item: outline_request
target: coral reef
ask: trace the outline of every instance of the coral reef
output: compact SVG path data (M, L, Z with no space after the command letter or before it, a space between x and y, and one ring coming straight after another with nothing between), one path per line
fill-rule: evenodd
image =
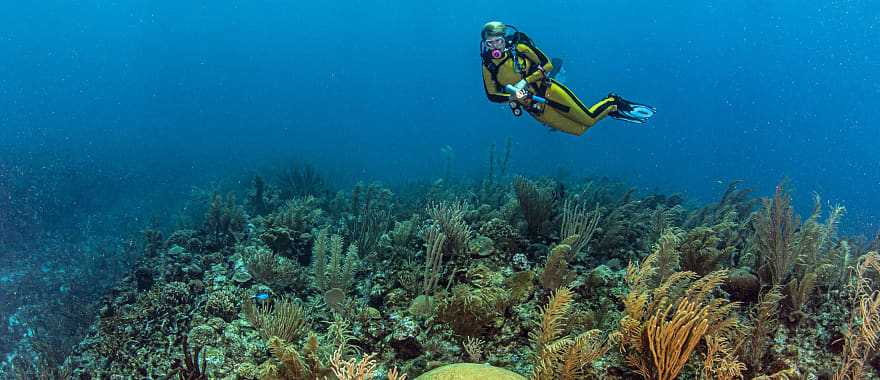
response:
M143 253L123 280L104 297L90 330L61 368L79 379L177 377L184 379L437 379L467 378L598 379L880 378L876 370L880 315L876 284L880 260L867 241L839 236L836 227L845 210L833 206L825 217L818 197L812 214L801 223L782 184L768 199L756 200L733 182L718 202L695 209L686 208L681 196L639 195L633 190L604 180L573 182L507 176L507 155L497 159L492 148L489 177L474 186L443 181L392 191L377 183L331 193L322 178L310 167L288 171L277 184L255 176L243 206L231 195L210 197L202 225L169 232L145 231Z

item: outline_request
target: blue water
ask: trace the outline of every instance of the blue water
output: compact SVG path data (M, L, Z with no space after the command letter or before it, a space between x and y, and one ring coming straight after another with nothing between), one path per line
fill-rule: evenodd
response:
M511 172L534 176L609 176L649 192L682 193L692 206L717 199L730 181L739 180L757 196L770 195L779 182L787 179L799 214L809 214L814 191L827 202L848 207L841 227L845 234L874 235L880 228L880 117L880 5L875 1L663 1L588 2L572 1L436 2L370 1L318 2L283 1L0 1L0 283L0 314L9 323L0 329L0 353L6 353L31 333L31 322L45 316L69 335L52 345L70 348L94 316L56 320L74 305L94 305L138 256L139 231L154 224L170 230L178 214L198 215L189 202L201 191L246 187L254 174L297 163L311 163L338 189L360 180L380 180L390 184L443 177L449 150L454 153L453 174L456 180L479 179L485 172L489 146L512 142ZM580 137L550 132L528 117L514 118L506 106L487 102L480 76L479 30L488 20L503 20L527 32L546 54L565 61L566 83L588 104L611 92L658 107L658 115L644 127L607 119Z
M488 145L513 139L513 170L531 175L554 175L563 169L574 175L608 175L647 189L685 193L691 200L714 200L730 180L740 179L760 195L769 194L780 180L789 178L800 213L808 213L813 191L849 210L843 225L851 233L874 233L880 214L877 109L880 104L880 6L871 1L777 1L625 2L446 2L348 1L329 5L312 2L270 1L48 1L0 3L0 167L4 180L50 167L66 173L73 164L82 175L97 177L105 197L87 193L70 202L99 203L174 196L203 181L231 170L255 170L262 164L294 159L310 161L341 182L372 178L393 182L415 177L434 178L442 175L443 145L455 151L454 169L460 177L482 173ZM528 118L514 119L505 106L486 101L480 80L478 48L480 26L490 19L504 20L527 32L548 55L565 59L567 83L586 103L597 100L610 91L657 106L659 113L647 127L606 120L580 138L551 132ZM57 189L95 187L78 174L70 174L70 184L52 174Z

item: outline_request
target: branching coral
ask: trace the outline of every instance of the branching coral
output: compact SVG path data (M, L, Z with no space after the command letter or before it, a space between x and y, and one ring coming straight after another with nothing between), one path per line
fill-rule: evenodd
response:
M392 226L393 218L392 210L394 206L392 199L393 195L391 191L376 183L365 186L359 182L352 191L351 198L350 212L345 219L348 236L352 241L356 242L365 255L372 254L377 247L380 237Z
M763 209L757 214L754 223L760 278L770 286L782 286L787 293L788 305L790 309L789 319L797 323L806 316L805 308L808 300L815 291L821 277L828 280L827 284L831 286L838 284L845 267L836 267L844 264L848 261L849 250L845 243L841 244L836 241L836 231L838 222L844 211L844 207L834 207L824 223L819 222L822 212L820 198L816 197L814 210L810 217L802 224L793 214L790 197L781 184L776 189L773 199L765 199Z
M291 199L286 202L277 210L266 219L266 223L267 227L282 227L292 232L299 233L309 232L312 228L320 222L320 218L324 215L324 211L318 206L319 199L311 196L305 196Z
M269 350L281 365L268 361L262 364L256 371L261 379L266 380L324 380L328 379L347 380L374 380L377 364L374 358L376 354L368 354L359 359L343 359L344 349L340 346L333 354L325 365L319 357L319 345L316 335L311 335L302 350L298 350L289 343L277 337L271 338L268 343ZM392 368L387 375L387 380L406 380L406 374L401 375L396 368Z
M687 218L684 224L684 228L692 228L703 225L715 225L727 221L733 221L739 224L743 224L750 214L755 205L755 201L749 198L750 189L738 189L739 184L743 181L731 181L719 201L701 208Z
M561 338L564 332L564 328L566 319L571 310L571 305L573 301L573 294L569 288L561 287L555 291L548 304L541 308L541 317L539 325L530 333L530 338L532 342L534 355L536 363L540 363L545 360L551 359L555 351L552 344Z
M206 358L201 353L201 347L196 347L194 351L190 351L187 336L183 336L181 346L183 354L183 358L182 365L179 361L174 364L172 373L165 378L169 379L176 374L179 380L207 380L207 365Z
M252 182L252 188L248 196L246 203L253 214L254 215L262 215L270 210L270 204L269 195L267 191L267 185L263 177L256 175Z
M374 252L378 244L380 238L389 228L392 218L391 210L370 208L362 210L356 217L351 226L351 237L359 246L363 248L365 254L370 254Z
M243 304L243 313L253 327L259 331L263 338L268 340L273 337L277 337L287 341L294 341L298 339L306 327L305 324L304 310L301 306L289 299L283 298L275 301L273 305L267 304L256 305L249 299Z
M319 196L326 191L326 185L324 180L313 166L305 164L300 166L295 166L288 170L283 171L278 178L278 185L282 199L290 199L295 197L308 196Z
M705 340L707 351L704 357L702 376L706 379L730 380L743 378L743 374L747 369L744 363L740 362L735 355L735 350L730 344L727 338L723 336L707 335Z
M845 336L844 361L833 377L834 380L852 380L864 378L864 366L880 347L880 291L872 280L872 276L880 275L880 255L876 252L871 252L860 258L852 278L853 309L850 316L849 330Z
M787 281L797 259L797 253L794 246L795 234L801 223L794 217L790 197L785 191L781 184L776 187L776 191L773 198L763 200L763 207L754 220L755 236L759 258L759 270L770 285L784 285Z
M375 372L377 364L374 358L376 354L369 354L364 356L359 360L354 359L344 360L342 357L342 350L337 350L330 360L332 371L338 380L373 380L375 377ZM396 368L392 368L387 375L387 380L406 380L406 374L400 375Z
M38 355L36 359L19 354L12 358L11 368L7 372L7 378L17 380L49 380L68 379L75 378L70 367L65 367L52 363L52 360L47 358L43 355ZM176 375L173 372L169 377Z
M425 258L425 264L423 272L423 279L422 294L426 296L430 296L436 287L442 274L442 264L443 248L447 236L443 233L438 225L433 225L428 228L426 233Z
M578 238L575 234L574 239L569 239L553 247L547 257L540 279L544 288L552 290L562 286L567 286L574 278L576 274L568 268L568 259L571 255L571 246L565 243Z
M358 246L353 243L348 246L347 253L343 253L344 245L342 236L336 235L330 236L326 229L320 232L314 242L312 260L316 287L324 291L336 288L348 292L352 286L354 275L360 264Z
M504 177L507 173L508 166L512 148L512 140L508 138L505 145L505 151L503 157L496 157L496 147L494 143L490 146L488 160L487 173L482 182L480 197L481 202L485 204L489 204L497 206L501 204L504 196L503 186L498 186L498 180Z
M618 201L602 207L603 215L598 227L596 239L593 248L595 252L600 252L608 256L619 256L614 254L626 252L627 250L644 249L646 244L642 238L646 233L648 226L646 222L648 218L650 210L645 210L639 200L633 200L634 190L630 189Z
M681 261L682 269L694 272L700 275L704 275L718 269L720 265L732 255L735 250L734 246L724 245L725 242L716 231L716 228L723 228L723 226L714 226L712 227L700 226L687 231L679 248L682 253Z
M413 214L413 216L408 220L394 222L394 226L388 235L394 248L400 249L409 253L409 249L414 239L413 239L416 234L419 218L417 214Z
M651 378L659 380L670 380L675 379L689 359L697 345L706 333L708 329L708 310L686 299L682 299L677 306L670 304L662 311L653 314L648 320L644 331L648 347L651 353L652 363ZM646 373L641 374L647 378Z
M553 214L556 201L555 189L550 186L542 185L528 180L521 176L514 177L513 183L517 198L528 228L528 235L534 238L538 237L545 232L545 225L550 219Z
M568 198L564 204L562 212L562 219L560 229L560 237L564 239L573 236L577 236L577 239L571 242L571 259L575 258L587 245L595 232L599 222L601 214L597 205L591 213L583 203L579 203Z
M760 296L757 304L752 307L748 321L743 327L745 331L742 337L745 342L739 345L741 353L741 356L752 369L757 372L762 370L762 360L767 350L771 333L775 331L778 325L778 311L780 302L783 296L778 287L774 287Z
M624 300L625 316L620 322L620 329L617 335L627 364L637 373L647 379L671 380L676 378L700 342L707 334L725 338L736 334L735 308L739 305L722 298L714 298L712 294L726 279L727 271L712 272L701 278L690 272L675 272L665 276L659 286L654 287L652 279L659 275L657 266L659 256L663 250L661 243L639 266L630 263L626 278L630 291ZM712 326L712 331L708 333L708 326Z
M264 228L259 237L274 253L287 257L296 258L303 263L307 262L308 245L312 230L324 222L324 211L318 206L319 200L310 196L291 199L272 213L262 218Z
M659 206L651 213L650 220L650 225L651 227L649 231L650 234L649 241L656 242L664 232L675 230L678 231L679 229L676 225L676 220L678 216L683 210L680 206L669 208L663 206Z
M676 233L676 230L671 229L664 232L653 246L653 253L649 255L645 262L649 267L653 268L653 273L646 279L654 286L660 285L663 282L679 269L680 265L680 254L678 250L681 240L681 236Z
M462 343L462 347L467 354L469 359L473 362L481 362L483 357L484 348L487 342L479 338L471 337L467 337Z
M248 272L252 275L259 281L269 285L281 288L289 287L299 280L299 266L290 260L284 257L276 255L271 251L262 247L248 246L243 249L244 262Z
M799 257L792 278L787 287L792 312L789 317L799 321L805 313L807 302L819 284L824 283L828 287L840 285L840 279L848 268L849 253L845 243L841 247L837 241L836 232L839 221L845 211L842 206L834 206L824 224L819 220L822 214L821 200L816 194L814 211L797 232L794 245Z
M219 194L215 193L212 198L209 208L205 216L203 227L204 231L212 235L217 241L222 240L235 239L235 234L240 233L244 226L246 217L243 210L236 204L235 195L230 192L225 199Z
M280 362L280 366L268 360L258 367L256 371L262 380L323 380L330 371L321 362L318 356L318 341L316 335L310 335L301 353L287 341L276 336L271 337L267 344L272 355Z
M566 287L559 287L550 299L547 305L541 308L541 317L538 325L529 335L532 342L534 367L530 379L539 380L573 380L585 378L589 372L593 362L604 355L609 348L600 330L591 330L575 337L565 336L565 330L566 322L571 310L573 299L573 293Z
M331 367L334 374L338 380L370 380L374 378L374 373L376 366L376 362L373 354L367 355L358 360L353 359L349 360L342 359L341 350L337 350L331 359Z
M471 228L464 218L465 213L468 208L468 204L464 202L442 202L429 205L426 210L428 214L434 221L440 225L446 237L445 251L456 257L461 257L467 250L467 244L473 233Z

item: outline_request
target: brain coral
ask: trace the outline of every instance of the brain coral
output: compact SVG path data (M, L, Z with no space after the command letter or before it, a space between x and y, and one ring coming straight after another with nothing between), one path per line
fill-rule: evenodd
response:
M505 369L491 366L487 364L459 363L461 364L451 364L440 367L423 374L414 380L525 380L525 377Z

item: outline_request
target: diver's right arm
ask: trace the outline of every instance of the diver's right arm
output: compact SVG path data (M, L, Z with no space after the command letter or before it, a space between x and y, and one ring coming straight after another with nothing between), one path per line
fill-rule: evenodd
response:
M498 92L498 88L497 84L493 80L491 74L486 66L482 64L482 69L484 89L486 93L488 99L492 102L501 103L505 103L509 101L509 95L503 92Z

